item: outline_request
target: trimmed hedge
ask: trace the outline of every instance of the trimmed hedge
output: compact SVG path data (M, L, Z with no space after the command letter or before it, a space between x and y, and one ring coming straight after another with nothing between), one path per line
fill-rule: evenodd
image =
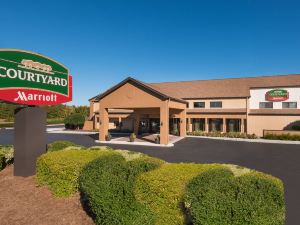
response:
M155 220L154 224L175 225L182 224L203 224L207 225L216 224L259 224L258 221L263 225L268 224L280 224L285 215L283 195L284 195L283 186L279 179L241 167L233 165L179 163L181 164L165 164L155 170L140 175L137 180L135 187L135 195L138 201L144 205L149 207L154 214ZM244 182L249 176L253 182L253 187L246 185L236 186L236 179L240 179ZM260 218L270 218L274 212L278 214L277 220L273 215L274 220L280 223L262 223L266 220ZM270 187L255 188L255 184L259 184L262 180L266 180ZM231 219L233 206L235 207L235 215L239 214L240 221ZM265 207L269 205L272 209L268 211L262 210L263 206L258 205L263 202L266 201ZM251 209L245 204L257 200L257 202ZM202 180L198 178L207 173ZM259 213L252 210L258 208ZM240 197L234 200L235 195ZM202 197L204 201L198 201ZM206 221L202 219L208 217ZM217 173L213 171L222 171ZM276 190L272 191L274 186ZM256 196L255 192L259 192ZM274 200L272 204L271 198ZM201 219L200 223L198 217Z
M36 174L37 182L41 185L47 185L51 192L56 196L63 197L70 196L78 190L78 178L80 173L84 166L93 160L99 157L104 156L115 154L117 154L112 151L106 150L87 150L69 149L67 150L50 152L43 155L38 158L37 163Z
M185 191L186 186L190 180L205 171L211 168L218 168L222 166L215 164L204 164L182 163L177 164L163 164L160 168L143 174L138 177L135 188L135 194L138 201L147 206L155 213L156 219L155 224L162 224L167 225L176 224L185 224L186 219L183 207L183 203L182 199Z
M191 131L193 132L188 132L188 135L197 136L217 137L237 138L248 139L255 139L258 137L254 134L249 134L237 132L228 132L224 133L216 131L214 132L196 131Z
M292 135L288 133L288 134L277 135L275 134L266 134L264 137L264 139L277 140L287 140L296 141L300 141L300 135Z
M224 168L219 168L206 171L193 179L187 186L186 194L184 198L185 204L192 219L193 224L205 225L218 224L223 224L238 225L242 224L261 225L283 225L285 221L285 209L283 185L281 181L268 175L252 171L237 177L235 177L231 170Z
M139 224L175 225L192 224L210 225L214 224L247 225L283 225L285 218L284 191L282 182L277 178L245 168L233 165L180 163L173 164L138 153L122 150L111 150L98 146L89 148L71 147L64 148L59 144L56 149L65 149L62 151L55 151L49 152L39 157L37 164L37 180L39 184L48 186L55 196L68 196L80 189L82 200L90 211L96 224L124 225Z
M75 146L79 146L74 143L69 141L56 141L50 144L48 144L47 149L48 152L55 151L59 151L71 146L73 147Z
M65 128L68 129L82 129L83 126L85 121L85 116L79 113L74 113L68 116L64 119Z
M99 225L102 224L118 225L147 224L154 224L154 216L148 208L136 201L133 190L136 178L141 173L152 170L160 166L164 161L139 154L125 152L125 159L121 154L102 157L95 160L88 164L83 170L80 176L80 188L87 203L93 214L95 223Z

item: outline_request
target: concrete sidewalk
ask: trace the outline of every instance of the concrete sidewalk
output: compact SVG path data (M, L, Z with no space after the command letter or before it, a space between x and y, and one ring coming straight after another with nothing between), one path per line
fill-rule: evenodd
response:
M272 140L259 138L255 139L240 138L236 138L218 137L200 136L187 135L187 137L194 138L207 139L220 140L233 141L244 142L261 143L279 144L287 144L300 145L300 141L296 141L282 140Z

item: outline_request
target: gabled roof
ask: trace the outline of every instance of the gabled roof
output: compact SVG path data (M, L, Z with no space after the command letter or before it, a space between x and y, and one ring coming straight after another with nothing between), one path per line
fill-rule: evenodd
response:
M297 86L300 87L300 74L293 74L291 75L281 75L265 76L255 77L239 78L235 78L212 80L200 80L188 81L170 82L154 83L148 84L155 88L173 96L177 98L186 99L201 99L224 98L243 98L250 97L250 88L265 88L288 87L293 87Z
M145 83L130 77L103 93L90 99L97 101L121 86L127 82L131 82L153 93L162 98L169 98L177 101L184 102L184 99L202 99L225 98L245 98L250 97L250 89L255 88L265 88L288 87L300 87L300 74L293 74L289 75L262 76L258 77L236 78L213 80L203 80L185 81L173 82L151 83Z
M142 89L157 97L161 99L170 99L179 102L187 104L188 102L180 98L175 97L167 93L166 93L162 90L160 90L152 86L141 81L135 79L131 77L129 77L127 78L116 85L112 87L103 93L100 94L88 100L91 101L98 101L108 95L122 86L127 83L130 83L137 87Z

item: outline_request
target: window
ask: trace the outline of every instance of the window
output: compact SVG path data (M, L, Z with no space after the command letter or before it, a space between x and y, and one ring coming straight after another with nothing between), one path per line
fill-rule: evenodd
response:
M266 108L273 108L273 102L260 102L259 104L259 108L263 109Z
M210 108L222 108L222 102L220 101L212 101L214 102L210 102Z
M194 108L205 108L205 102L194 102Z
M297 107L297 102L282 102L282 108L285 108L283 109L287 108L291 108L296 109Z

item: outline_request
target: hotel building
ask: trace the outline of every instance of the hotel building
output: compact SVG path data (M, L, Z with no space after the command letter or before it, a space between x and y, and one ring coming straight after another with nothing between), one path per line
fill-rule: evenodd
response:
M284 130L289 129L296 123L300 121L300 75L278 75L276 76L269 76L212 80L201 80L176 82L146 83L129 77L106 91L90 99L90 117L86 124L86 129L100 129L99 139L103 141L109 129L127 130L137 134L144 133L160 133L160 144L169 144L169 133L175 133L181 136L185 136L187 132L196 131L210 132L214 131L227 132L241 132L263 136L263 130Z

